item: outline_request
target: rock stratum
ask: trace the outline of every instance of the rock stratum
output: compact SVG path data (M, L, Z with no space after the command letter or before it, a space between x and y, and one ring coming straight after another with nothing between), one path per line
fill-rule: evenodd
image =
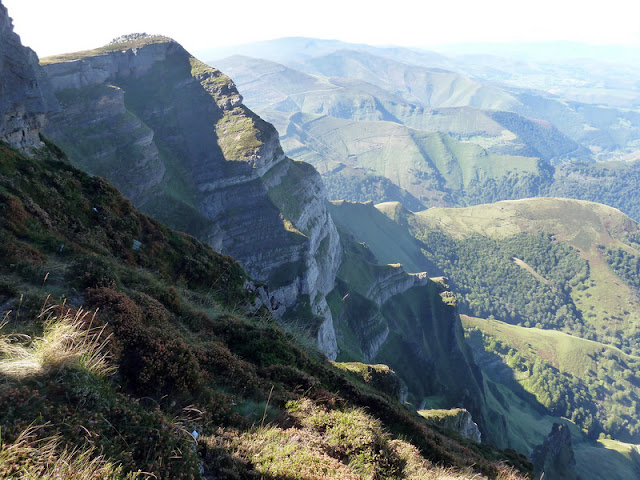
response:
M20 37L14 32L12 21L5 7L0 4L0 44L2 48L0 55L0 115L0 140L7 142L11 146L25 152L32 148L41 146L40 133L45 124L46 112L50 109L55 107L55 103L47 88L42 88L43 81L46 85L35 51L21 45Z
M474 422L470 413L464 409L454 409L450 410L423 410L418 412L431 423L443 428L454 431L464 437L475 441L479 443L481 440L481 434L476 423Z
M325 297L332 288L340 258L339 237L326 208L322 182L313 167L287 158L282 151L275 129L246 108L233 82L220 71L202 64L173 40L158 36L135 35L120 39L100 49L45 59L43 65L63 110L51 116L51 124L45 133L67 151L71 162L91 173L106 177L140 208L172 226L202 239L216 250L236 258L256 282L269 285L260 290L265 306L280 317L302 309L315 321L314 329L320 349L330 358L336 358L337 348L332 320Z

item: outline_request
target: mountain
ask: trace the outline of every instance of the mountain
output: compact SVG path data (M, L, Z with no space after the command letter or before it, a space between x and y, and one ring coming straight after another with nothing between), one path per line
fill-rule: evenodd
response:
M261 302L286 325L311 338L330 359L366 362L388 360L405 386L406 398L419 405L428 397L438 397L437 407L466 407L488 437L484 393L464 342L457 313L441 302L441 287L424 276L409 275L400 268L388 268L361 252L353 241L339 236L328 210L319 174L307 163L291 160L282 153L274 128L244 106L232 81L222 73L198 62L176 43L163 37L135 36L96 50L42 60L62 109L52 117L46 133L69 152L70 162L92 173L106 176L144 211L207 242L210 246L237 259L260 288ZM412 340L444 323L451 326L419 345ZM407 311L402 321L390 313L403 304ZM458 379L453 379L445 372L458 368ZM402 358L393 352L410 344ZM367 314L357 309L366 304Z
M532 467L522 455L497 450L435 427L397 401L398 381L388 367L333 363L312 348L304 349L279 327L264 285L257 285L235 260L141 213L107 180L72 167L63 151L45 139L25 156L4 143L0 147L0 243L5 262L0 263L0 303L4 312L0 340L0 420L2 424L0 476L131 479L149 474L161 478L317 478L320 471L323 478L463 478L473 471L490 478L525 478L505 463L510 462L526 475ZM160 37L135 36L96 52L70 55L72 65L57 63L51 81L61 101L49 129L69 127L72 118L83 118L88 140L70 153L79 162L81 149L92 145L108 162L111 149L122 148L120 160L141 171L123 187L144 198L146 183L158 179L170 140L154 142L155 132L126 107L127 92L136 91L134 79L153 80L149 74L173 63L179 77L192 61L176 43ZM218 147L241 165L223 170L235 182L248 149L252 148L251 168L264 169L269 138L260 137L269 129L239 104L228 79L207 68L199 80L211 87L205 113L219 116ZM384 274L355 278L381 308L393 300L410 309L413 304L402 298L403 288L424 287L432 296L420 300L430 315L411 315L414 329L427 317L431 329L442 321L460 342L461 327L454 309L440 300L441 289L423 276L414 277L375 265ZM447 352L450 364L465 376L471 367L469 352L452 344L425 344ZM178 104L165 105L169 126L180 127L186 122ZM272 169L285 162L288 170L309 175L310 167L280 157ZM82 102L71 102L69 91L59 93L73 81ZM174 130L173 146L187 141L187 129ZM182 79L180 86L201 91L198 79ZM156 116L162 103L145 104ZM26 123L41 113L37 110L24 114ZM293 189L308 187L302 174ZM146 120L159 131L151 112ZM93 117L88 114L88 106L98 107ZM287 204L309 213L301 204ZM162 93L149 87L151 96Z
M333 40L304 37L286 37L234 46L203 49L197 52L198 57L203 59L208 63L216 63L225 58L234 55L238 55L261 58L280 63L290 64L293 68L307 59L333 53L340 50L359 50L397 59L409 64L422 65L426 64L445 69L451 68L453 64L449 58L441 54L431 51L392 46L388 47L375 47L364 44L356 44Z
M308 73L359 79L404 97L407 101L431 108L446 106L474 106L517 113L525 117L549 121L565 135L587 148L601 160L613 159L638 150L633 140L637 137L638 119L633 98L637 74L632 63L594 63L589 60L533 63L501 56L444 57L424 50L401 48L384 48L328 42L316 39L281 39L241 47L232 53L274 61ZM589 102L590 98L620 98L611 105ZM287 46L281 50L275 47L281 43Z
M164 37L131 36L97 50L42 60L44 67L62 109L52 117L46 134L67 152L71 162L93 174L105 176L141 209L174 227L197 236L217 250L237 258L255 281L268 283L263 300L278 316L291 315L297 308L304 308L319 345L331 359L337 354L335 336L325 298L331 289L340 258L337 233L323 203L323 187L317 173L305 164L288 159L281 150L275 130L243 105L233 82L224 74L199 62L176 43Z
M220 65L237 79L247 101L279 129L283 146L288 154L311 163L322 173L332 198L358 200L398 200L416 211L427 205L453 205L475 195L487 181L534 177L544 183L549 163L566 157L591 158L587 151L563 135L548 122L537 122L509 112L489 111L467 106L430 108L416 100L412 103L396 91L390 91L359 79L309 75L274 62L235 56L221 61ZM433 73L450 78L445 81L430 79L427 84L442 83L441 90L450 92L453 73ZM529 186L521 195L532 195L537 187ZM460 87L460 93L451 96L465 97L465 87ZM349 51L356 60L365 54ZM385 59L395 67L409 68ZM459 100L450 100L441 104L448 105ZM409 74L400 70L400 77ZM381 79L389 72L380 72Z
M3 476L14 476L16 470L43 479L61 472L68 478L139 478L139 469L163 478L245 478L256 476L314 478L307 459L314 457L327 478L359 478L372 472L385 478L400 471L407 478L441 477L444 473L436 464L457 468L469 467L492 478L509 473L501 461L507 459L526 471L527 460L438 431L396 401L397 389L375 390L368 376L344 372L341 364L331 364L323 356L301 348L289 333L282 332L266 309L255 310L258 293L238 263L182 233L175 232L139 212L102 178L92 177L68 165L59 150L43 147L32 160L3 145L0 149L0 204L4 213L0 221L0 244L6 260L0 267L0 300L3 306L0 369L0 417L3 427L0 470Z
M561 415L573 420L562 458L620 460L616 475L636 467L630 445L593 441L600 434L630 441L636 440L637 341L631 312L637 311L638 225L611 207L562 199L537 199L455 210L434 208L414 214L398 203L374 204L328 203L320 176L311 165L286 157L274 127L247 108L230 77L198 61L170 38L134 33L98 49L45 59L28 85L50 99L49 125L40 138L21 153L4 144L0 146L0 241L8 263L0 265L4 334L0 338L0 397L3 429L2 466L42 477L52 472L106 478L135 478L139 470L163 478L430 478L476 476L507 479L532 472L523 454L496 450L491 444L531 453L540 445L550 463L554 453L545 438ZM450 72L406 65L375 55L340 51L300 60L312 73L274 64L263 80L244 72L273 110L278 125L299 121L298 139L313 133L315 147L342 142L353 163L332 157L323 167L367 180L408 203L462 202L460 194L487 185L519 191L548 188L555 170L549 165L559 145L580 148L548 122L465 103L515 100L517 108L528 108L542 97L486 85ZM335 67L350 71L407 75L398 92L385 92L384 79L336 78L318 74ZM509 142L483 146L470 140L474 119L509 137ZM371 153L389 133L411 139L406 155L400 142L382 147L387 156L406 160L378 165ZM408 126L427 110L459 134L426 131ZM303 111L314 102L341 115L364 114L359 120ZM204 241L174 230L137 211L135 206ZM295 102L265 80L278 77ZM305 94L337 90L328 102ZM482 328L496 317L507 330ZM539 156L516 155L499 149L528 150ZM369 128L366 143L352 128ZM426 80L439 88L413 91ZM300 154L320 154L300 142ZM452 106L435 109L425 103L450 102ZM42 123L21 130L35 136ZM422 183L404 177L407 166ZM39 106L24 116L42 118ZM128 200L100 176L111 178ZM465 317L465 332L458 312L486 318ZM616 284L615 299L606 289Z
M586 97L592 89L625 89L634 89L632 67L581 62L554 64L490 57L443 57L413 49L373 47L310 39L283 39L240 47L238 54L216 62L236 78L248 104L277 127L286 153L314 164L322 174L331 198L358 201L399 201L415 212L427 206L463 206L503 200L555 195L610 203L637 218L636 195L621 193L635 184L616 160L637 161L637 137L640 119L631 97L612 105L579 101L556 87L571 78L570 84L582 85L580 78L596 79L581 90ZM423 152L414 137L439 133L446 147ZM427 165L402 169L401 177L394 163L400 157ZM599 78L615 71L615 85L603 86ZM594 159L602 162L601 167L582 164ZM549 86L537 83L538 78L551 78ZM594 188L584 189L577 178ZM392 139L390 149L382 139Z

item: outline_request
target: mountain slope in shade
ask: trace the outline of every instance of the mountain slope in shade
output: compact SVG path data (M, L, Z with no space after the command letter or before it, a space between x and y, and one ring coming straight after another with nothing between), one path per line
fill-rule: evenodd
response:
M291 328L312 339L328 357L369 362L382 349L390 360L403 345L414 345L402 353L402 363L393 364L410 398L438 397L438 407L461 406L468 408L490 441L484 397L462 339L459 318L441 299L441 288L422 275L409 275L400 268L389 268L370 258L365 269L353 268L358 262L350 240L341 241L327 208L326 197L319 175L309 164L288 159L281 150L275 129L244 106L234 85L227 76L198 62L176 43L163 37L133 36L100 49L42 60L64 110L53 117L48 133L68 149L71 161L91 172L111 177L141 209L208 242L212 246L238 259L259 287L261 303ZM405 308L402 323L388 312L394 301ZM464 389L455 378L444 374L452 368L468 380ZM420 332L432 331L439 324L447 325L437 337L427 337ZM357 298L370 307L364 315L351 300ZM416 335L427 339L419 344L410 343ZM345 304L341 299L353 289L354 294ZM437 353L425 356L426 349Z
M276 466L285 472L308 467L308 456L322 458L325 475L353 478L372 468L384 477L401 470L410 478L443 474L435 464L465 469L467 466L492 478L508 471L498 462L508 459L525 472L531 467L524 457L450 437L410 413L396 399L366 383L358 376L344 373L319 354L301 349L290 335L280 329L266 310L255 311L257 291L237 262L186 235L172 230L135 210L131 203L102 178L92 177L68 165L57 149L41 148L36 161L0 145L0 249L6 254L0 266L0 301L3 303L2 358L0 359L0 420L2 423L2 472L19 468L37 478L47 478L63 472L68 478L140 478L133 473L141 470L162 478L201 478L202 474L222 478L263 475ZM349 437L340 437L359 453L375 458L364 462L350 450L336 452L330 441L335 418L349 426ZM297 451L305 453L298 459L268 441L255 442L256 422L268 423L259 431L267 437L294 438ZM317 426L290 423L294 419L313 420ZM271 459L268 466L254 461L260 455ZM80 304L94 312L82 315ZM418 477L410 477L411 468L418 468Z

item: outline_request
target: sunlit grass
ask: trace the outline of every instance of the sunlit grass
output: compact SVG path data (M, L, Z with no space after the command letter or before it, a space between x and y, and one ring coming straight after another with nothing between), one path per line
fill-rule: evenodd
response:
M446 468L435 464L424 458L416 447L404 440L392 438L384 429L381 423L361 408L328 409L305 398L287 403L287 411L295 421L295 426L284 428L273 425L265 425L242 432L220 432L217 436L204 437L204 442L211 447L233 452L232 457L235 467L242 471L243 465L250 464L259 474L269 478L285 478L290 480L361 479L458 480L481 480L487 478L466 468ZM524 478L508 466L500 465L497 480L519 480Z
M38 319L44 326L42 336L38 337L11 333L0 335L0 374L19 378L37 375L63 369L83 369L99 377L105 377L114 372L115 368L109 361L106 349L109 338L104 332L104 327L91 327L94 315L82 310L72 311L64 308L62 313L58 313L54 305L41 310ZM6 319L0 326L0 333L7 325Z

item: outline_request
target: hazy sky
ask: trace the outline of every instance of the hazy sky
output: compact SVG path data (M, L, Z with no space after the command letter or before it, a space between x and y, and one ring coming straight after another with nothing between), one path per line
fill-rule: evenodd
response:
M500 42L565 40L599 44L619 44L640 46L640 24L633 0L540 0L525 2L514 0L453 0L428 1L388 0L384 2L373 0L323 0L312 2L296 0L172 0L110 0L104 3L87 0L1 0L13 18L16 29L24 44L33 48L41 56L97 47L122 34L134 32L158 33L172 37L193 53L204 48L250 42L288 36L307 36L373 44L390 44L427 47L441 44L478 41Z

